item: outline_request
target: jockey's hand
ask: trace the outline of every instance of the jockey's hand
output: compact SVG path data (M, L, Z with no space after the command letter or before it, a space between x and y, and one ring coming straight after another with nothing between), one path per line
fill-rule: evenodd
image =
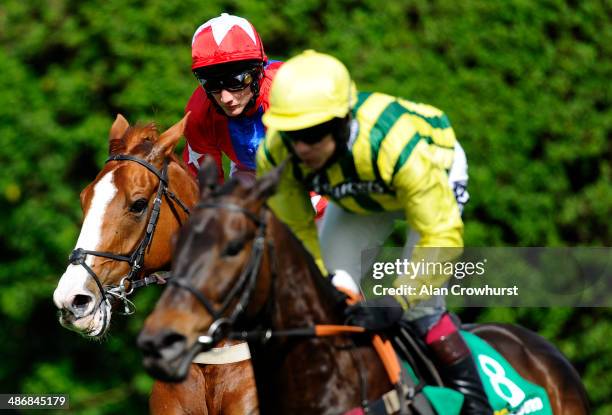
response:
M340 269L336 269L334 273L330 275L332 284L337 287L343 291L349 290L357 296L361 295L360 294L360 289L351 276L347 271Z
M368 331L385 331L396 326L403 316L404 311L400 304L391 296L378 297L348 307L345 311L345 324L363 327Z

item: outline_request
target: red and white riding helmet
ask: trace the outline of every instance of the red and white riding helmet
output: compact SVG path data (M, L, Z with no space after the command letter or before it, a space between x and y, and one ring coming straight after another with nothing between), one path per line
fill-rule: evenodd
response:
M252 24L247 19L225 13L218 16L201 25L196 31L192 40L192 69L231 62L247 60L258 60L263 62L267 60L260 37Z

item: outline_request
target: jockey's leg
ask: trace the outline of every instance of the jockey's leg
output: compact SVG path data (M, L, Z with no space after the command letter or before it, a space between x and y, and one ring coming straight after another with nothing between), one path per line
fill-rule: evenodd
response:
M447 386L460 392L464 395L464 402L461 415L490 415L494 413L489 403L473 357L457 326L446 311L446 302L444 296L438 295L420 302L406 312L404 319L411 323L434 356L436 365L439 370L444 382ZM418 233L410 230L404 250L404 258L410 258L412 250L419 239Z
M375 259L374 254L383 244L393 229L395 219L403 217L401 212L386 212L369 215L358 215L347 212L333 203L329 203L323 217L319 235L321 250L326 268L331 272L343 271L349 274L358 286L364 273L368 271ZM372 258L367 258L362 271L362 251L369 250L373 253Z
M423 339L432 353L445 385L463 394L464 400L461 415L490 415L494 413L489 403L473 357L465 341L459 332L456 324L446 311L444 305L444 297L436 296L421 303L407 313L407 317L417 332Z

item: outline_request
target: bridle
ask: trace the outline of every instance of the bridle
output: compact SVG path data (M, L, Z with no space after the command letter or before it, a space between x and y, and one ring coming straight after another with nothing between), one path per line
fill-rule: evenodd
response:
M190 292L214 319L205 334L199 336L191 351L192 352L209 350L224 336L237 340L257 340L263 342L279 337L315 337L335 335L345 333L361 333L365 330L361 327L329 325L319 325L293 328L282 330L272 330L271 328L257 329L250 331L233 331L235 322L247 308L255 288L263 255L266 249L272 250L274 247L271 241L266 242L266 225L265 216L268 210L264 204L259 217L252 212L234 203L217 203L207 202L198 204L196 208L224 209L243 214L258 227L253 242L253 246L248 261L239 278L230 290L220 308L216 309L210 301L202 293L183 278L174 278L168 281L171 285ZM273 261L271 272L270 295L274 297L273 287L276 274ZM224 317L230 305L237 295L241 295L236 305L228 317ZM271 305L274 301L269 298L267 304Z
M128 161L135 162L143 166L156 175L159 180L157 191L143 238L131 255L127 256L108 252L87 250L80 248L73 250L69 257L70 264L83 266L95 282L102 296L102 301L110 305L109 295L115 299L123 302L124 306L123 314L132 314L135 310L134 304L127 298L135 289L159 282L158 278L154 275L136 279L141 270L144 263L144 254L150 244L158 222L162 202L164 196L176 202L187 215L190 211L186 206L174 193L169 190L168 167L168 159L165 160L161 171L148 162L132 155L121 154L110 156L105 163L113 161ZM117 286L112 286L104 288L97 274L86 263L87 255L102 257L118 261L127 262L131 267L129 273L122 278Z
M235 203L222 203L203 202L195 206L200 209L224 209L245 215L257 228L248 262L239 277L226 296L220 308L216 309L206 296L183 278L174 278L169 281L170 285L187 291L194 296L212 317L213 321L204 335L199 335L197 340L188 352L189 359L185 361L190 363L198 352L211 350L215 344L225 336L229 338L246 341L255 340L265 343L273 337L290 337L307 338L353 334L360 334L365 332L364 328L355 326L337 325L318 325L286 329L285 330L259 329L251 331L233 331L235 322L247 308L256 286L262 260L266 247L273 248L272 242L266 243L266 217L267 210L264 204L259 217L252 212ZM361 388L361 408L369 408L366 377L363 368L356 359ZM274 297L275 269L273 262L270 288L272 297ZM230 306L239 294L238 301L228 317L224 317ZM398 388L398 393L403 393L402 384L398 383L393 387ZM355 342L348 347L352 350L356 348ZM272 301L268 297L268 305Z
M266 224L265 218L266 210L264 206L259 217L250 211L234 203L227 203L223 204L207 202L199 204L195 207L202 209L208 208L219 209L224 209L234 212L242 213L257 226L257 232L254 238L249 259L238 279L229 291L219 309L215 309L212 303L197 289L183 279L175 278L170 280L169 284L187 291L192 294L213 318L214 320L205 334L200 336L195 346L207 350L213 347L234 324L248 305L256 284L262 259L266 246L265 242ZM230 305L239 294L238 302L228 317L224 317Z

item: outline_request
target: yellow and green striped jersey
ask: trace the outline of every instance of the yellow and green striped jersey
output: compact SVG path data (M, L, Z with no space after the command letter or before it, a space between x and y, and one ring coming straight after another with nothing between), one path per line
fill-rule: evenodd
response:
M349 143L348 150L322 171L313 172L300 163L292 163L285 168L277 193L268 203L280 219L288 225L313 255L323 269L309 193L310 189L326 196L346 210L358 214L403 210L411 227L422 235L418 246L431 247L459 247L463 245L462 237L463 225L455 199L448 182L447 173L452 164L456 138L446 115L436 108L379 93L360 93L352 115L358 126L357 134ZM283 136L274 130L269 130L258 150L257 159L258 175L264 174L290 156L290 143L283 141Z

